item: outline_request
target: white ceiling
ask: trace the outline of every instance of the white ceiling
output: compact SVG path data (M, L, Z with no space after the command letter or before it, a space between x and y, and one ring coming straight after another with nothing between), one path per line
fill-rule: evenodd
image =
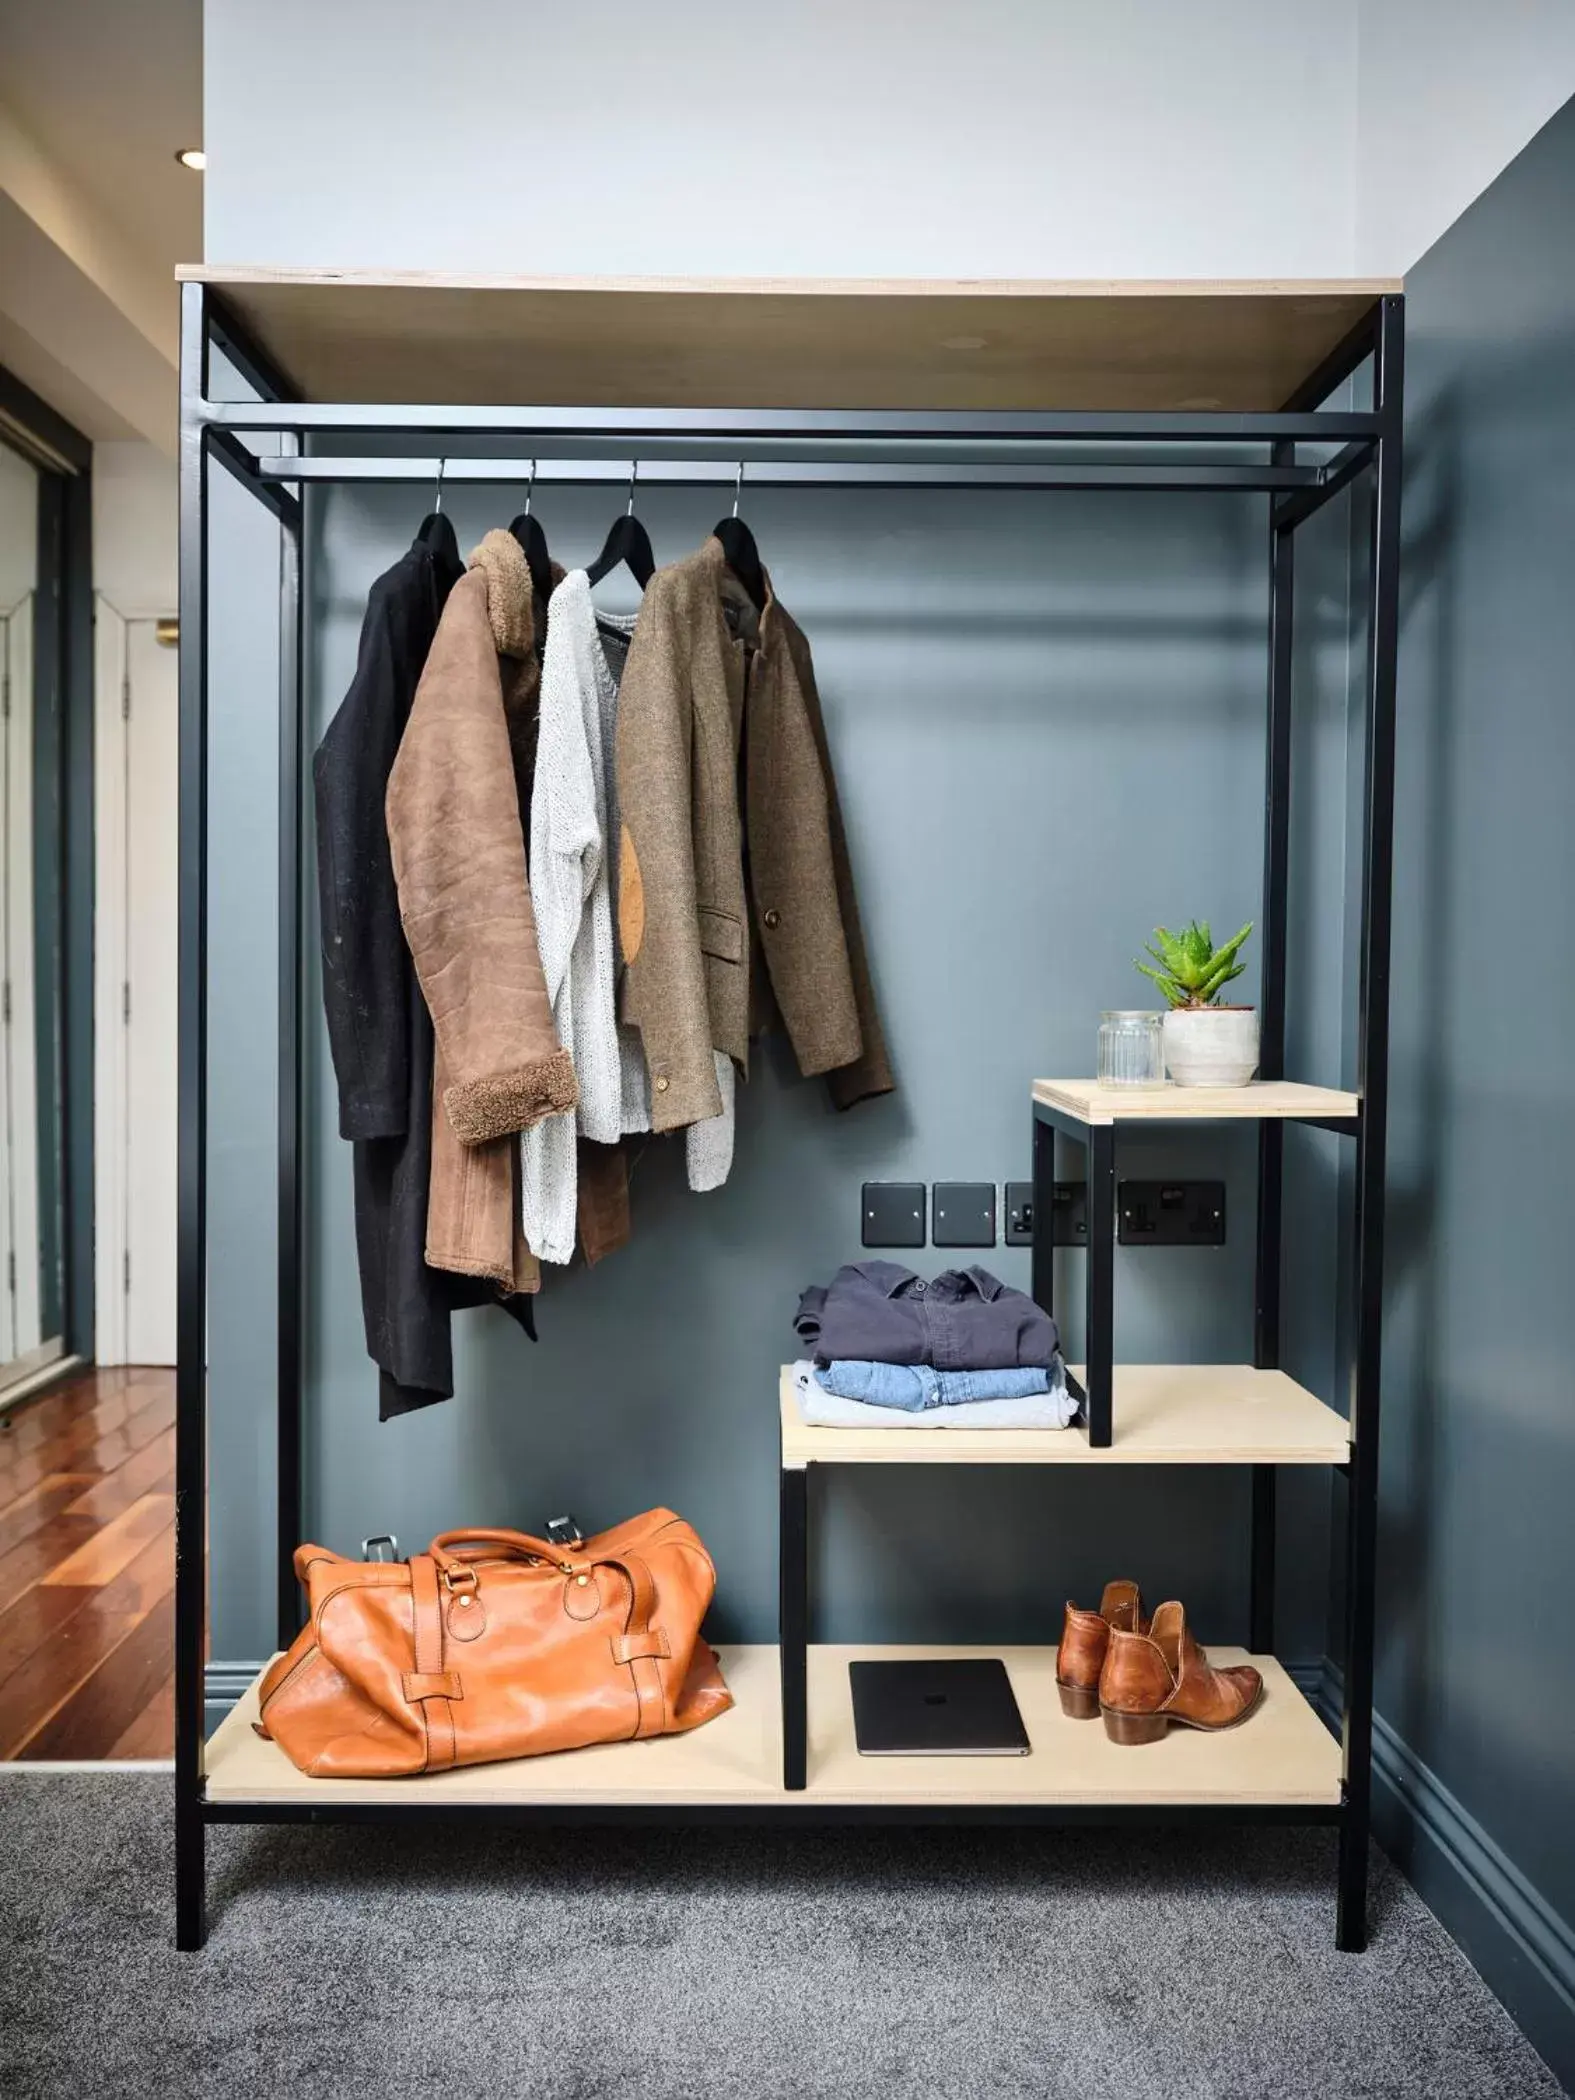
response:
M202 253L202 177L180 167L172 157L177 149L202 142L202 0L17 0L0 0L0 98L45 153L147 260L169 276L177 262L197 260Z

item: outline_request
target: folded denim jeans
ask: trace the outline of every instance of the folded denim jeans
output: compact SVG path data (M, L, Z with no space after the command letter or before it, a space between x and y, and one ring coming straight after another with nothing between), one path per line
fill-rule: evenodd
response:
M813 1362L804 1358L790 1367L800 1417L807 1426L912 1435L981 1431L1064 1431L1079 1412L1067 1384L1064 1364L1058 1359L1050 1374L1051 1384L1048 1393L935 1407L916 1413L846 1399L822 1386Z
M1024 1398L1050 1391L1050 1373L1034 1366L978 1370L937 1370L929 1366L905 1366L873 1361L838 1359L816 1373L822 1387L840 1397L910 1413L989 1400Z

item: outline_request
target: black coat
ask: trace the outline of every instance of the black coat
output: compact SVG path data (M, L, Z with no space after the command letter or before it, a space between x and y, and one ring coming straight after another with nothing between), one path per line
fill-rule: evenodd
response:
M438 620L451 587L463 572L450 529L444 526L419 540L371 587L354 678L314 757L324 1005L338 1090L341 1136L353 1141L356 1233L368 1354L380 1367L380 1417L385 1419L452 1396L451 1313L458 1308L499 1301L489 1283L428 1268L425 1258L434 1039L401 924L384 810L387 783ZM532 1333L530 1300L506 1300L506 1306Z

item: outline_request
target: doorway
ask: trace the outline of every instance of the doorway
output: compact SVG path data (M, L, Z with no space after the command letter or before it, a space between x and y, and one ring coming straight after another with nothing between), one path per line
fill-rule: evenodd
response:
M89 447L55 418L65 454L14 411L25 393L0 372L0 1412L92 1345L92 1292L82 1288L92 1261L91 916L92 757L86 609Z
M176 991L178 694L174 622L152 611L123 611L101 595L98 600L98 832L97 1075L100 1137L97 1165L97 1360L103 1365L174 1365L176 1325Z

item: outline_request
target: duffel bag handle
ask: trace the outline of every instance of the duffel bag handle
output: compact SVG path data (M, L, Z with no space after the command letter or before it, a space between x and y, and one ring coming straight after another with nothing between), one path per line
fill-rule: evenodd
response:
M542 1560L560 1569L574 1564L565 1560L565 1550L537 1537L507 1528L474 1527L446 1532L435 1537L428 1550L440 1569L461 1568L467 1564L464 1556L454 1549L469 1545L486 1545L503 1548L508 1554Z
M479 1528L453 1531L436 1536L428 1553L445 1579L464 1574L474 1583L476 1574L464 1557L454 1552L456 1546L475 1544L502 1546L518 1556L541 1560L567 1574L583 1573L596 1566L606 1566L620 1570L629 1584L630 1596L625 1630L630 1634L641 1633L650 1628L658 1603L655 1581L644 1559L628 1552L611 1557L565 1559L563 1550L525 1533L504 1529Z

